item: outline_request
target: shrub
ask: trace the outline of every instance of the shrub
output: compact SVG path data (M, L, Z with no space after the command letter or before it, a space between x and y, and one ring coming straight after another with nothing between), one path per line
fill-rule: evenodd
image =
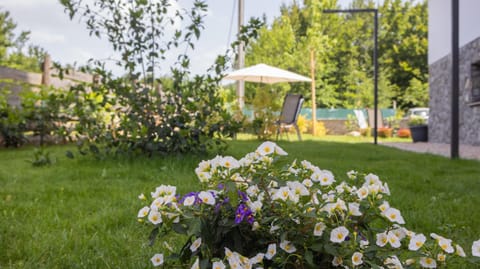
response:
M378 128L378 136L384 138L392 137L393 130L392 128L384 127L380 127L382 128Z
M138 198L149 201L139 211L137 216L141 222L154 226L149 239L153 245L158 236L163 241L162 252L154 255L151 260L155 267L163 264L167 268L332 268L340 266L347 268L425 268L446 267L466 256L463 248L450 239L432 233L429 237L409 230L404 226L405 222L400 211L389 204L387 198L390 194L388 184L383 182L375 175L349 171L344 181L335 177L330 171L322 169L307 161L288 163L279 160L287 153L273 142L266 142L238 161L230 156L218 156L211 160L201 162L195 171L202 185L200 190L186 194L177 194L175 186L160 185L151 194L151 200L141 194ZM184 235L185 243L175 249L166 243L174 233ZM480 240L473 243L472 255L480 257ZM472 262L480 261L473 256Z
M397 132L397 136L401 138L410 138L411 136L410 130L407 128L400 128Z
M425 118L418 116L410 116L408 120L408 125L411 126L415 126L428 124L427 123L425 119Z

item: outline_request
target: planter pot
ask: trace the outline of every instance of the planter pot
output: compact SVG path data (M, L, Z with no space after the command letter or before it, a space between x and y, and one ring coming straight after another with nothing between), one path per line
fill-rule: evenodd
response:
M411 126L410 129L411 135L413 142L427 142L428 140L428 125L420 125L416 126Z

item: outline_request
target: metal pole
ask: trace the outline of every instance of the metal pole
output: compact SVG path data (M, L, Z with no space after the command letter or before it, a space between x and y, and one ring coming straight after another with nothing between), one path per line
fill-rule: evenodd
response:
M242 111L244 106L244 81L240 79L237 83L237 90L238 102L240 110ZM241 41L238 46L238 56L237 69L240 69L244 67L244 57L245 59L244 50L244 43L245 42ZM238 33L240 34L241 29L244 23L244 0L238 0L239 5L238 22Z
M452 0L452 64L452 86L451 113L451 158L455 159L459 157L459 0Z
M378 142L378 41L378 12L375 8L374 13L374 50L373 54L374 68L374 144L376 145Z
M353 9L339 10L333 9L335 10L323 10L324 13L355 13L374 12L374 49L373 53L374 71L374 131L373 129L374 135L374 144L376 145L378 142L378 9Z

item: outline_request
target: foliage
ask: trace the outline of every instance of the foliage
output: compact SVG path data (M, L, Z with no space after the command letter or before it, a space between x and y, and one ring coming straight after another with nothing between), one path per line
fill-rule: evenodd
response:
M50 156L50 152L44 148L42 147L38 147L40 148L35 148L33 152L33 159L28 161L35 167L40 167L50 165L54 163L54 161Z
M100 37L105 36L111 44L113 49L121 54L123 58L118 62L129 74L122 78L114 78L100 66L93 70L101 76L101 83L92 85L80 85L71 89L81 94L77 102L79 144L81 153L92 152L99 158L107 154L133 154L140 153L148 155L193 152L204 152L211 148L222 149L225 144L222 138L235 135L242 123L230 116L223 104L222 97L219 91L219 84L229 59L228 54L219 57L206 75L191 77L189 71L190 61L187 51L194 48L194 41L199 38L207 10L206 2L195 0L190 10L179 10L174 2L165 0L153 2L141 0L129 1L117 1L95 0L93 6L74 0L61 0L72 20L75 16L83 17L91 34ZM160 68L168 53L176 50L184 50L178 55L176 64L171 68L171 80L163 85L156 77ZM240 39L248 40L249 36L256 34L255 21L244 28ZM82 102L86 103L89 113L82 111Z
M38 46L33 45L29 45L25 52L25 47L29 39L30 31L23 31L18 34L18 37L15 33L17 26L11 17L9 11L2 11L0 8L0 65L21 70L35 72L40 72L41 70L40 66L44 59L45 50Z
M422 116L418 116L412 115L414 116L409 117L408 121L408 125L410 126L414 126L425 125L427 124L425 118L421 117Z
M385 138L390 137L392 137L393 133L393 128L385 127L380 127L382 128L378 128L378 136L381 137Z
M345 123L346 128L349 132L356 131L360 128L358 124L358 121L356 116L352 114L348 114L347 117L347 121L346 119Z
M316 103L321 107L333 107L338 106L347 108L364 107L373 107L373 13L360 13L324 14L323 9L339 9L338 1L322 0L320 1L303 1L303 5L297 2L281 7L281 16L275 19L271 27L262 29L259 38L252 43L248 49L247 63L265 62L306 74L310 72L309 66L310 52L313 49L315 56L315 72L317 92L323 93L317 95ZM427 21L427 1L416 1L386 0L377 5L372 0L357 0L351 2L348 8L355 9L373 8L377 7L379 11L379 33L378 41L379 77L378 83L380 107L388 107L395 100L401 109L416 106L426 106L428 102ZM292 84L296 91L305 95L307 102L311 102L308 88L301 85Z
M140 221L153 224L154 228L149 238L152 246L158 236L166 243L171 233L185 235L186 241L179 251L166 244L165 253L155 254L151 260L154 266L164 265L168 267L177 266L184 268L239 268L330 268L341 266L352 268L425 268L446 268L448 263L455 265L466 254L462 247L448 238L432 233L429 240L423 233L416 233L405 228L405 221L400 211L389 204L387 198L390 194L389 184L381 182L377 175L349 171L345 180L336 179L332 172L320 168L305 160L286 164L280 160L287 153L273 142L264 142L253 152L238 160L230 156L218 156L213 159L201 162L195 171L202 185L202 189L184 195L178 194L175 186L161 185L152 192L149 200L142 194L138 197L148 203L136 214ZM472 255L480 258L480 247L475 246L479 241L472 245Z

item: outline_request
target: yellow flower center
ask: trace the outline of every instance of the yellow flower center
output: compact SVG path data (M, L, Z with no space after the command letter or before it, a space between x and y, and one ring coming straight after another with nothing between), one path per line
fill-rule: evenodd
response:
M390 216L391 219L396 219L396 214L392 213Z
M343 232L342 234L341 232L337 234L337 238L339 239L343 239L344 235L343 237Z
M266 146L264 150L265 150L266 153L272 152L271 151L270 147Z
M418 247L420 247L424 244L422 242L418 241L417 240L416 245Z
M354 256L353 259L354 262L359 262L360 258L358 256Z

